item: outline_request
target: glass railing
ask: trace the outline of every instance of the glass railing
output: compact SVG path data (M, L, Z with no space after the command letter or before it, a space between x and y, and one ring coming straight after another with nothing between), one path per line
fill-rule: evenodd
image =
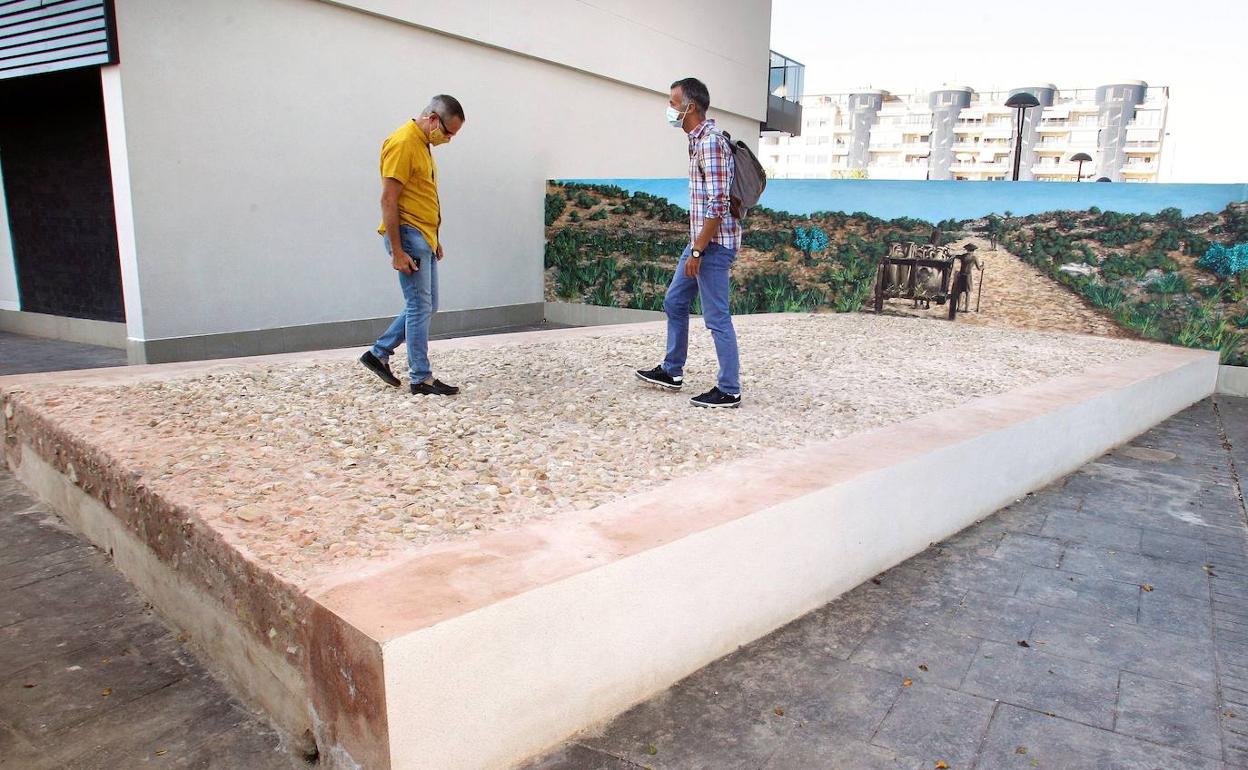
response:
M772 50L770 56L769 79L769 94L789 101L800 102L803 94L804 84L804 65Z

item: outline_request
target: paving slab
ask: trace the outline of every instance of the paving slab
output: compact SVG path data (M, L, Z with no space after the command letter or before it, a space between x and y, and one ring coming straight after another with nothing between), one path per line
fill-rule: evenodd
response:
M106 768L158 767L227 770L296 770L308 767L263 719L248 711L207 671L111 565L107 555L73 537L57 517L21 490L7 470L0 469L0 768L7 770L102 770Z
M1038 712L1003 704L995 716L976 767L986 770L1034 770L1041 768L1116 770L1224 770L1219 760L1202 755L1184 752L1110 731L1048 716Z

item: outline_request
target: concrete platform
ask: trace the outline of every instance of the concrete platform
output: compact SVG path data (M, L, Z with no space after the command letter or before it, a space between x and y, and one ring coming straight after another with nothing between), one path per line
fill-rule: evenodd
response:
M295 735L311 728L331 764L383 768L504 768L628 707L705 664L811 610L1024 494L1066 473L1213 392L1217 374L1216 355L1113 340L1116 350L1090 349L1081 365L1072 357L1060 375L1026 384L1004 377L987 384L1005 390L959 403L933 381L932 411L841 437L729 452L584 510L556 508L500 526L396 548L381 540L355 558L299 564L288 551L247 537L248 520L212 510L204 495L232 493L228 485L180 488L159 452L140 453L136 447L180 447L156 429L162 415L126 412L125 404L145 382L194 383L240 371L287 366L348 367L357 350L65 375L51 380L29 377L2 378L6 459L21 480L56 507L76 529L111 552L118 567L250 697ZM658 335L656 325L447 341L434 349L448 358L505 357L518 346L565 345L573 355L582 340L615 340L632 355L637 338ZM997 358L1053 338L975 330L1000 342ZM896 367L921 369L932 349L896 350ZM927 322L891 321L907 334L961 334ZM806 437L826 435L818 418L836 409L809 406ZM742 320L761 340L776 319ZM1078 349L1085 337L1058 340L1057 349ZM317 479L305 479L305 497L318 496ZM322 514L310 503L300 516Z

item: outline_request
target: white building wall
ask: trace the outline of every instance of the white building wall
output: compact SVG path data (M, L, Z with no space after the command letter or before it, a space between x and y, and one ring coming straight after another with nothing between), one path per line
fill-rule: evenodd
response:
M766 61L770 6L767 1L731 4L705 35L693 23L693 6L674 12L656 2L626 3L635 22L613 14L571 15L580 2L458 3L419 13L426 26L445 25L456 37L316 0L198 0L194 3L117 0L121 76L144 338L149 340L389 316L400 304L396 281L378 235L378 150L385 135L422 109L431 93L444 92L460 97L469 118L459 138L437 150L447 258L440 266L442 310L484 308L542 301L543 183L546 178L683 176L687 145L683 135L662 120L668 83L693 73L707 81L715 104L721 89L743 114L714 113L735 136L754 137L765 110ZM611 70L609 79L580 70L616 59L634 62ZM415 4L378 2L369 10L416 14ZM758 67L745 87L746 71L744 50L757 52ZM565 37L578 40L575 50L553 50ZM711 38L731 57L705 50ZM493 46L504 44L525 48L522 56ZM463 39L473 33L488 38L489 45ZM572 64L533 58L543 52Z

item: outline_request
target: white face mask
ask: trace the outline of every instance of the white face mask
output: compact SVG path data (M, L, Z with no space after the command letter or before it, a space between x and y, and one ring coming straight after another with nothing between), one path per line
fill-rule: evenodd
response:
M688 106L686 106L685 112L679 112L674 108L669 105L666 110L666 119L670 126L677 127L682 127L683 120L688 111Z

